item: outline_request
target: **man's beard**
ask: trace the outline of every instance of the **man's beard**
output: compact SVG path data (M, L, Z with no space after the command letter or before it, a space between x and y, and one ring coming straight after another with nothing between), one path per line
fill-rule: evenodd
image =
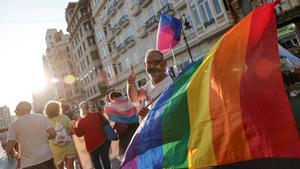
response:
M160 74L161 72L161 70L157 68L147 68L146 70L148 74L153 75Z

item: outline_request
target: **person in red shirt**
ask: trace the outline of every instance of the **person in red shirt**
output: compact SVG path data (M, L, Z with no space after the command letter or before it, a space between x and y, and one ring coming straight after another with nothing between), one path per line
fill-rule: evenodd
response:
M103 165L104 169L111 169L111 166L109 158L109 151L111 144L111 140L107 139L102 127L99 116L94 112L90 112L90 103L86 101L84 101L79 104L79 107L83 117L78 122L74 127L74 131L77 137L78 136L79 137L84 136L84 137L86 148L90 155L95 168L96 169L102 169L100 160L101 160ZM104 119L108 124L108 120L100 113L99 113L103 120Z

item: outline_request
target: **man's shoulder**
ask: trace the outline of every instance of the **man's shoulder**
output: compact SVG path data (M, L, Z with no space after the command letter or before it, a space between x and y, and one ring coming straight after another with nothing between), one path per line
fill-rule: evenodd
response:
M31 117L36 118L43 119L47 119L47 117L43 114L35 113L30 114Z

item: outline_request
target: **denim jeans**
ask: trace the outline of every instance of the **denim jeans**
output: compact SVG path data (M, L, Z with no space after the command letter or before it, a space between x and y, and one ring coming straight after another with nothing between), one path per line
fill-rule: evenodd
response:
M93 151L91 152L90 153L91 158L94 165L95 169L102 169L102 167L100 161L101 159L104 169L111 169L111 165L109 157L109 152L111 144L111 141L107 139L106 140L103 144Z

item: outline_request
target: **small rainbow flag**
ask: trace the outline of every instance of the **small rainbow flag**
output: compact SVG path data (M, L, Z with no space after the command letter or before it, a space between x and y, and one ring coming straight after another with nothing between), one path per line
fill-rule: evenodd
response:
M274 11L274 2L256 9L221 37L219 41L215 44L203 62L197 61L177 79L160 98L158 102L137 130L126 152L121 165L122 169L167 168L197 168L221 165L262 158L300 158L300 141L292 113L284 87L280 69L276 31L276 25Z

